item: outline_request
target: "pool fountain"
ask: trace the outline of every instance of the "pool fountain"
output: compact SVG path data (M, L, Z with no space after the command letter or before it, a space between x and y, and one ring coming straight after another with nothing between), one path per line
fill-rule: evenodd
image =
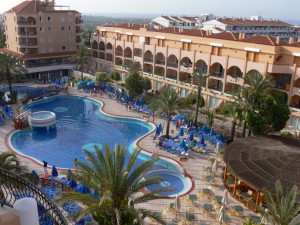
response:
M48 111L37 111L39 112L35 112L28 116L28 121L30 126L33 127L46 127L48 128L56 123L56 115L54 112Z

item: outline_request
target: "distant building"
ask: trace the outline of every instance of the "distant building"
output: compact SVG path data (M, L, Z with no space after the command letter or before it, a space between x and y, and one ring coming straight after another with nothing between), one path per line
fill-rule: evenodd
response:
M299 29L291 24L282 21L276 20L265 20L260 16L253 16L249 19L243 18L228 18L224 17L222 18L218 18L213 14L202 14L198 17L178 16L161 16L156 18L152 20L151 24L154 29L159 29L171 27L181 28L188 29L198 29L209 30L213 33L231 32L236 33L244 33L246 37L250 37L258 35L267 35L273 37L280 37L282 41L289 42L291 36L296 42L300 35Z
M213 14L203 14L199 17L181 16L162 16L155 18L152 20L152 24L156 30L157 29L171 27L181 28L188 29L193 29L200 28L202 23L205 21L214 19L215 18Z
M203 22L202 26L203 25L202 29L207 30L212 30L213 33L220 33L225 31L229 32L238 33L244 33L246 37L250 37L258 35L267 35L273 37L280 37L282 41L288 42L290 37L293 37L296 41L298 37L295 33L295 27L289 23L283 22L279 20L265 20L259 16L252 16L251 19L239 18L225 18L215 19Z
M63 8L63 6L55 6L55 0L28 0L23 2L4 13L4 29L6 37L6 48L0 50L0 52L10 53L17 57L21 58L24 62L29 74L29 78L37 78L45 80L53 80L58 77L68 74L69 70L74 68L70 63L70 57L76 54L76 47L81 41L81 36L82 32L81 25L82 25L81 14L77 11Z

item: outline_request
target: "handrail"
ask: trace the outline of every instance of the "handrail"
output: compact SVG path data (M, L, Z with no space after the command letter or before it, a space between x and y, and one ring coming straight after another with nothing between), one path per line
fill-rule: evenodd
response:
M32 112L30 108L29 110L27 110L16 116L15 119L19 119L22 115L23 118L28 117L28 114L29 116Z
M43 224L66 225L68 224L66 220L62 214L59 209L40 189L35 185L26 179L16 174L0 168L0 199L2 204L12 207L18 198L16 196L25 196L32 197L37 200L40 222L40 224L44 225Z

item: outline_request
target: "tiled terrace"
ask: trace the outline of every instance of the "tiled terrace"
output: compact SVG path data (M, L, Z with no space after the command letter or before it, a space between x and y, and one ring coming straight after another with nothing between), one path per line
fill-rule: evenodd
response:
M202 154L194 152L190 152L189 158L187 162L180 162L187 172L194 180L195 187L191 190L190 195L196 195L197 200L191 201L189 199L189 195L181 196L181 206L180 213L177 213L177 218L180 221L175 221L176 216L173 210L169 210L168 207L170 203L174 203L175 199L159 200L150 202L145 205L141 205L141 207L146 207L161 213L163 217L167 220L168 224L221 224L218 221L218 216L221 205L214 201L214 196L222 196L225 189L222 180L223 163L222 156L217 157L216 153L214 153L214 146L208 145L208 149L210 153ZM250 215L254 215L254 213L248 210L246 207L229 195L229 201L225 208L225 215L230 218L227 224L241 224L241 221ZM91 97L104 103L103 110L107 113L122 116L126 116L138 118L143 118L143 114L127 111L125 107L105 95L101 98L97 95ZM139 147L148 151L154 153L179 161L179 157L175 155L159 149L152 140L151 135L148 135L138 143ZM202 178L203 176L212 175L204 169L212 165L209 159L213 158L219 160L218 171L213 175L216 179L216 183L212 184L205 182ZM14 129L11 124L7 123L4 127L0 127L0 152L7 150L5 143L5 135ZM21 158L22 164L34 169L40 173L43 173L43 167L26 158ZM90 97L92 96L88 93L77 92L76 88L69 88L69 93L71 94ZM210 188L215 193L210 197L201 194L203 188ZM214 207L211 213L206 213L202 210L205 204L210 204ZM240 214L235 213L232 209L237 205L241 205L244 211ZM191 222L185 219L188 212L194 213L195 217ZM155 124L163 123L164 121L159 118L155 118ZM175 132L176 136L176 128L172 123L171 127ZM148 224L156 224L151 221L148 221ZM149 120L152 121L152 116Z

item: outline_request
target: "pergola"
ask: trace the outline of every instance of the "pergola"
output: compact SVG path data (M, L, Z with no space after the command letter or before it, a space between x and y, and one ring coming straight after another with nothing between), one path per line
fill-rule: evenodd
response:
M285 192L291 190L294 185L300 187L300 140L290 139L275 136L267 136L263 137L251 136L246 138L238 138L232 143L225 148L224 159L225 164L226 164L223 178L228 187L233 189L231 193L235 196L240 197L239 187L242 183L244 189L249 188L253 193L248 200L254 201L256 210L260 202L262 202L264 197L263 193L266 188L273 193L276 180L280 180ZM300 195L298 195L297 202L300 202ZM241 196L245 199L246 194Z

